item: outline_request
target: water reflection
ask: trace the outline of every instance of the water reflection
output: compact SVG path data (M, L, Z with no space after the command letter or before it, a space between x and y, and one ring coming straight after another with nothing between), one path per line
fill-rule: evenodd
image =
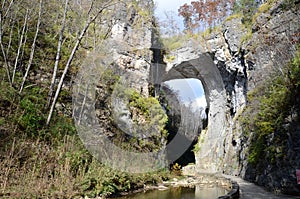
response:
M199 185L192 188L184 187L174 187L166 190L160 191L162 190L157 190L149 191L144 193L140 193L132 195L119 198L120 199L215 199L219 197L220 196L225 195L228 193L227 192L224 188L216 186L211 187L207 186L201 186Z

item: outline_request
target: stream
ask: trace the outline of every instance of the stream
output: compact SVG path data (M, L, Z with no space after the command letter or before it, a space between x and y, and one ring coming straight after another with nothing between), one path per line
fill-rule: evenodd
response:
M130 195L117 198L118 199L216 199L220 196L226 195L229 192L222 187L217 186L201 185L194 185L196 186L191 188L189 187L171 187L165 190L153 190L134 194L130 194Z

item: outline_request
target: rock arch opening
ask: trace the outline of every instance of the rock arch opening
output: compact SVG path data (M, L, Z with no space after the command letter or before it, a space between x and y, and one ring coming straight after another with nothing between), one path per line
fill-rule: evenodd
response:
M178 57L172 64L167 66L159 64L152 65L152 81L156 87L162 87L164 82L177 79L183 79L192 78L200 80L202 82L207 104L208 113L207 118L208 118L207 129L205 135L201 135L201 139L205 140L201 144L201 149L197 151L195 157L196 167L201 170L204 170L208 172L216 172L222 163L222 159L224 156L224 142L226 123L226 92L224 86L222 77L218 68L214 63L212 55L207 53L203 53L201 54L190 54L187 56ZM173 148L179 147L182 145L187 144L184 141L173 144Z
M165 98L161 100L166 111L169 119L166 127L168 131L168 143L172 141L175 136L180 136L181 143L191 143L187 150L173 163L177 163L182 166L185 166L191 163L195 163L195 157L194 153L195 145L197 144L200 133L207 125L207 105L205 95L201 81L199 79L191 78L186 79L177 79L166 81L161 83L161 97ZM176 148L168 148L167 155L167 159L172 159L172 152L179 146L175 146Z

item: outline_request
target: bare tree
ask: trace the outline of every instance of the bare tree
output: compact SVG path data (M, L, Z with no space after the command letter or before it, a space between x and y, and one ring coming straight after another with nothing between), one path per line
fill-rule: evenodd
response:
M66 0L65 3L65 5L63 17L61 30L60 30L58 43L57 50L53 72L52 78L49 90L48 96L47 107L49 107L50 106L51 100L53 96L54 87L57 74L58 67L60 58L60 54L62 45L64 32L65 28L66 17L68 8L68 1L70 0Z
M12 86L12 83L10 73L10 67L9 63L7 59L7 55L5 51L5 49L3 43L3 28L4 20L8 14L12 5L14 1L15 0L11 0L5 12L5 6L7 1L5 0L2 3L0 13L0 45L4 61L6 71L7 75L7 77L11 86Z
M176 17L176 13L173 11L166 11L164 12L165 18L162 22L161 20L160 24L162 33L162 35L167 36L174 36L179 34L180 32L180 30L177 24Z
M23 43L23 41L26 29L29 12L29 9L27 9L26 12L24 22L22 29L22 30L19 43L17 52L16 56L15 61L13 72L12 79L12 85L14 82L15 76L18 62L20 54L21 54L21 50Z
M55 95L52 102L50 110L48 116L46 124L49 125L49 124L51 120L54 109L56 103L63 84L64 80L75 54L79 46L87 31L90 26L105 9L112 5L111 2L113 1L109 1L96 11L96 12L93 17L92 14L92 10L94 6L94 4L96 0L95 0L91 2L90 7L88 11L88 18L75 43L72 51L67 62L62 75L58 84Z
M21 84L21 86L19 92L20 93L22 92L23 88L29 72L31 66L33 61L35 49L37 37L39 32L39 29L41 21L42 8L43 0L40 0L39 7L38 21L37 23L36 30L33 42L31 47L31 51L29 60L26 70L24 77L23 75L23 80Z

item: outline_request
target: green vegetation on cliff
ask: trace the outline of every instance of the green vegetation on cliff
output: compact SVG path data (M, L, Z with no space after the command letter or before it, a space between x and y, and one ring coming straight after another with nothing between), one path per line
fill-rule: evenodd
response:
M266 82L267 83L257 88L252 92L248 94L249 103L244 113L243 119L243 123L246 134L251 137L251 145L249 151L249 162L255 165L264 157L262 160L274 163L278 160L283 159L286 157L288 134L288 129L285 127L294 120L299 110L300 82L300 51L298 50L294 58L289 65L284 68L283 74L276 74Z

